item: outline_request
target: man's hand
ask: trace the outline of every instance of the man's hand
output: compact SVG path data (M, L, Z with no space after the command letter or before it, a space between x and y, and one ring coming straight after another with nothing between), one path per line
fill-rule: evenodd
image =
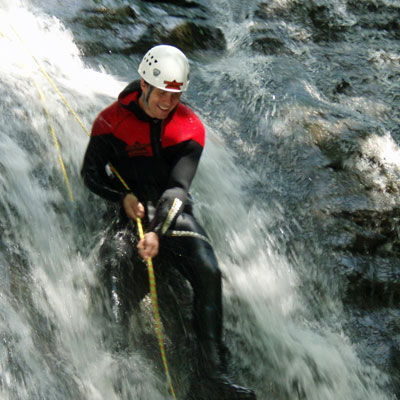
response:
M158 254L159 248L159 240L158 235L154 232L149 232L144 235L144 238L140 240L137 246L138 250L140 256L145 260L150 257L153 258ZM124 197L123 201L123 205L125 212L127 216L135 221L138 218L143 218L145 213L145 209L142 203L140 203L136 196L130 193Z
M136 218L143 218L145 213L145 210L143 204L139 202L139 201L136 196L135 197L132 193L128 193L124 198L123 201L123 205L125 212L127 216L135 221L136 221Z
M159 249L159 240L158 235L154 232L149 232L144 235L144 238L140 240L137 246L139 254L144 260L146 260L150 257L152 258L156 256L157 256Z

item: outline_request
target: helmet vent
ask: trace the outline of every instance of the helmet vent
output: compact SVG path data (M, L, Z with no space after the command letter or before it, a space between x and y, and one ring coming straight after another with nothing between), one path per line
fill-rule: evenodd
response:
M151 66L153 62L156 63L158 63L158 60L153 58L155 57L153 56L152 56L149 54L147 58L146 57L144 61L150 66Z

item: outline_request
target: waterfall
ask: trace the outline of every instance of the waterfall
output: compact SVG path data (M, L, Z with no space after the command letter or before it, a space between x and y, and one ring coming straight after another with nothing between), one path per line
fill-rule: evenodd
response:
M116 98L119 92L135 76L136 66L128 69L126 60L111 57L108 65L89 66L84 60L65 21L68 17L58 4L47 4L46 10L22 0L11 6L2 1L0 11L1 86L0 145L1 222L0 271L0 398L14 400L142 399L154 400L167 398L168 391L159 360L148 358L141 349L125 354L113 354L103 336L108 330L101 318L93 312L91 288L97 285L98 250L105 228L101 223L104 201L89 193L80 179L80 168L88 140L87 134L62 98L61 93L89 132L95 116ZM273 170L268 157L256 168L238 162L238 150L250 156L259 149L237 132L246 132L245 123L256 125L259 142L269 146L282 139L285 144L293 138L285 136L285 128L306 105L325 102L298 76L294 80L295 65L284 65L281 71L302 106L284 113L291 94L280 95L263 70L259 81L261 57L248 60L244 50L236 47L242 30L240 25L227 43L230 53L221 60L193 61L193 88L186 98L206 124L208 138L203 157L192 190L196 214L213 241L224 279L225 339L231 350L232 371L239 380L255 389L259 399L356 400L390 398L384 389L386 376L361 359L343 329L344 317L340 302L330 295L310 301L304 279L307 274L318 274L318 265L306 265L299 248L292 248L289 258L284 238L293 235L277 192L277 184L270 183L266 190L275 195L265 201L250 191ZM179 398L183 398L188 372L181 369L172 373ZM156 336L151 323L151 313L143 314L155 359L159 356ZM326 291L338 284L323 276L321 283ZM240 19L244 9L238 5L229 18ZM243 103L249 105L243 122L233 117L242 112ZM180 363L171 349L168 353L172 367ZM261 132L268 127L276 136L264 138ZM65 176L69 181L74 201L69 198ZM58 154L51 129L56 133L60 148ZM66 169L66 177L61 170L60 155ZM222 107L229 107L229 113L220 114ZM72 1L70 15L78 6Z

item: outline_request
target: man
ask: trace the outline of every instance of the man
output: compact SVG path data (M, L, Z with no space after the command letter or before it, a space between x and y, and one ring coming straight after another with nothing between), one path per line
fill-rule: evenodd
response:
M189 188L196 171L205 141L205 130L203 124L192 110L180 102L181 93L187 89L189 82L189 64L184 54L174 46L160 45L152 48L145 55L138 69L141 80L130 84L119 95L118 100L101 112L94 123L82 170L84 181L90 190L104 198L121 205L122 213L114 220L102 249L105 264L107 285L110 290L115 289L120 298L119 304L128 303L120 319L128 318L133 306L145 296L148 286L143 262L135 262L135 234L128 222L140 217L147 228L143 239L137 243L137 252L144 261L149 257L173 260L173 264L192 285L194 296L194 325L199 343L199 361L201 378L194 381L191 391L204 391L204 398L233 399L255 399L254 391L232 384L225 374L221 357L222 335L222 309L221 274L212 248L206 234L193 217ZM128 191L110 170L111 165L125 180L132 192Z

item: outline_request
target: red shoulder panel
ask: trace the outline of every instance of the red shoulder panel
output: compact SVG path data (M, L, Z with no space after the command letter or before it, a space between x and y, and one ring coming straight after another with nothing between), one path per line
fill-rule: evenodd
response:
M113 132L113 122L115 119L115 109L117 105L117 102L115 102L102 111L97 117L92 127L91 135L94 136L105 134Z
M203 124L196 114L188 107L180 103L173 116L165 121L164 126L164 130L162 136L162 147L168 147L189 140L194 140L203 147L205 143L205 129Z
M93 125L92 132L92 136L96 136L104 134L110 134L126 143L125 149L130 157L141 156L151 156L153 155L151 144L149 124L146 122L140 121L133 113L126 109L117 102L115 102L102 111L96 119Z

